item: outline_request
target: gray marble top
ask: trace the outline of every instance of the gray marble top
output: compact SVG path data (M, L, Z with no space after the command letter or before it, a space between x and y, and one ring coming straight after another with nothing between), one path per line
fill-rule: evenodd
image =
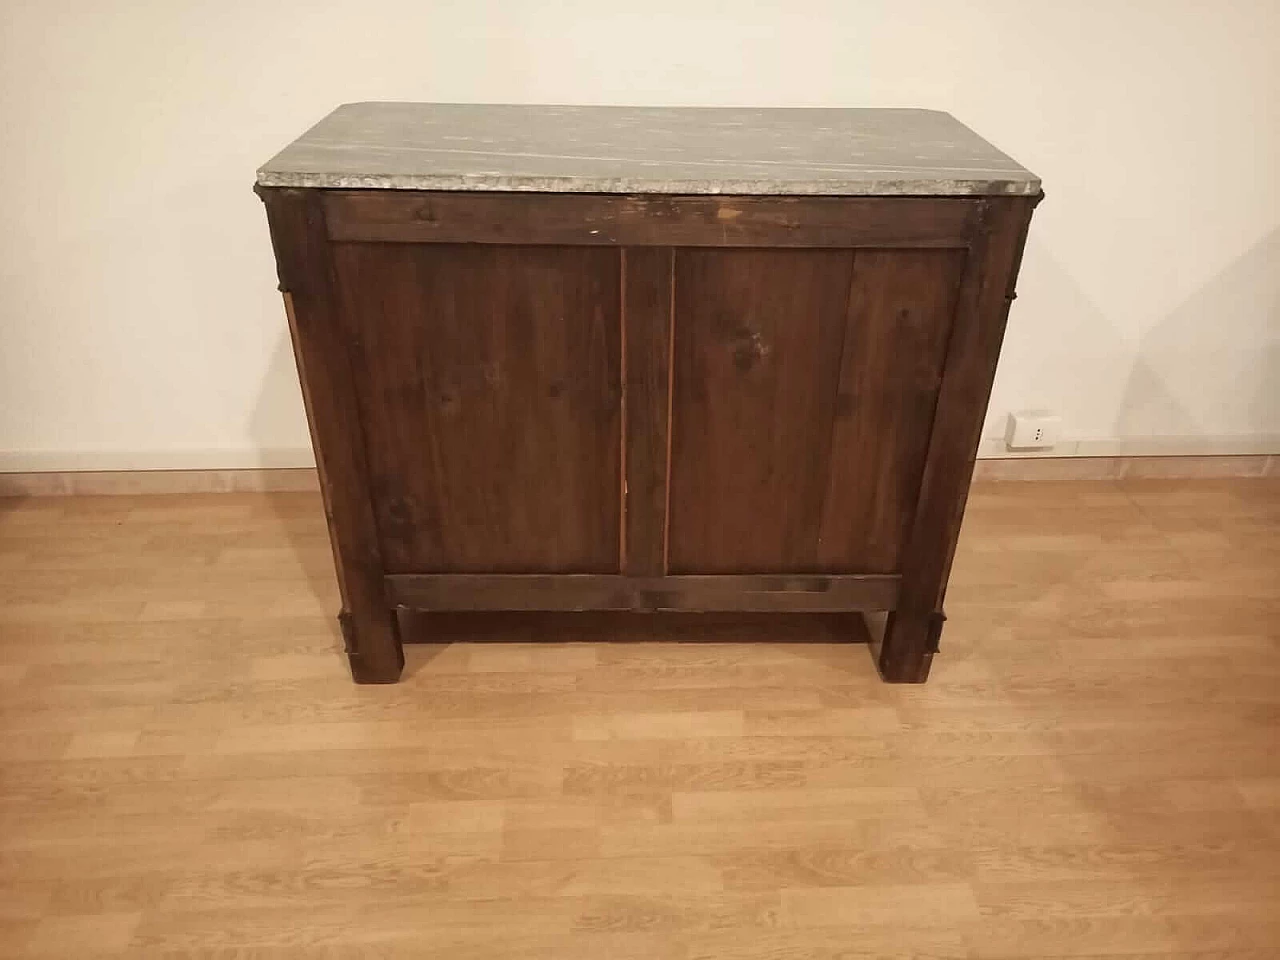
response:
M1040 179L946 113L923 109L743 108L680 108L489 105L368 102L342 105L259 169L256 180L263 186L491 191L691 194L812 195L1025 195L1039 193Z

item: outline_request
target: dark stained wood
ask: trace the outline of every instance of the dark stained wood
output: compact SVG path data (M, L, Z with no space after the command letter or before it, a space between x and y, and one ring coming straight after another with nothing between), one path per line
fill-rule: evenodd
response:
M623 573L649 577L665 572L666 494L668 439L671 308L673 254L669 248L629 248L624 250L623 326L625 367L624 418L625 479L624 554Z
M896 572L907 529L914 510L939 389L964 256L963 251L905 251L859 250L855 256L844 345L817 548L817 566L822 569Z
M405 644L536 642L553 636L557 643L586 643L747 644L867 643L869 639L859 613L799 611L686 611L620 610L526 611L426 610L404 607L398 609L400 628ZM665 661L682 656L680 652L655 653ZM609 664L627 656L623 650L606 657ZM696 652L685 652L684 656L697 660Z
M989 200L980 238L969 258L961 287L959 308L951 336L919 495L902 563L903 587L897 610L889 617L877 663L884 678L896 682L924 682L937 644L946 585L959 533L977 449L1031 214L1039 197Z
M281 288L286 297L286 310L319 472L343 606L344 633L351 670L356 682L395 682L403 667L403 652L394 619L389 615L383 580L384 569L369 492L369 476L361 441L362 429L348 350L338 318L330 252L320 200L314 191L266 189L259 191L266 207Z
M391 602L423 610L514 610L759 611L833 612L881 609L895 605L900 581L896 575L850 575L766 576L754 575L635 577L613 575L392 575L385 578Z
M336 244L334 254L342 313L350 326L352 360L371 477L371 495L387 572L618 572L621 498L620 408L621 404L620 287L619 251L597 248Z
M923 247L959 247L968 244L982 201L968 198L690 197L455 193L357 190L323 192L331 239L342 241L385 241L423 243L458 243L688 246Z
M826 485L825 451L830 441L853 257L849 250L680 250L675 257L673 388L669 565L671 573L727 573L813 571L821 499Z
M360 681L394 681L403 664L396 624L410 610L864 612L873 623L877 663L886 681L923 682L942 629L946 585L1033 198L640 197L263 189L329 516L353 675Z

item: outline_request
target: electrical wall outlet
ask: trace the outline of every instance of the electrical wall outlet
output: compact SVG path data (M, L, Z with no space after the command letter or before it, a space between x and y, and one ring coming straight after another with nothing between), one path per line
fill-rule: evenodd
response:
M1061 418L1045 410L1032 410L1011 413L1008 418L1005 436L1006 446L1011 451L1023 450L1050 449L1059 441L1061 426Z

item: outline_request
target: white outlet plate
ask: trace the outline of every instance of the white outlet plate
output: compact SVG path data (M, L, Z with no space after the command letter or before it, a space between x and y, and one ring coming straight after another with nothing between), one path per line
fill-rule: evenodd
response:
M1061 418L1048 411L1041 410L1018 411L1009 415L1005 436L1006 445L1009 450L1039 450L1050 449L1059 441L1061 430Z

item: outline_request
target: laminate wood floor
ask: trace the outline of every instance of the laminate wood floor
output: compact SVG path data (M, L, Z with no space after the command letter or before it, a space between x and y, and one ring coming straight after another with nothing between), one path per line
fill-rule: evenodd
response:
M747 958L1277 958L1280 947L1280 480L996 483L975 488L955 569L942 652L926 687L884 686L840 619L424 618L412 626L440 640L515 640L413 646L401 685L357 688L349 682L332 618L337 604L320 503L310 494L0 500L0 955L8 957L387 957L708 960ZM528 643L536 631L579 642Z

